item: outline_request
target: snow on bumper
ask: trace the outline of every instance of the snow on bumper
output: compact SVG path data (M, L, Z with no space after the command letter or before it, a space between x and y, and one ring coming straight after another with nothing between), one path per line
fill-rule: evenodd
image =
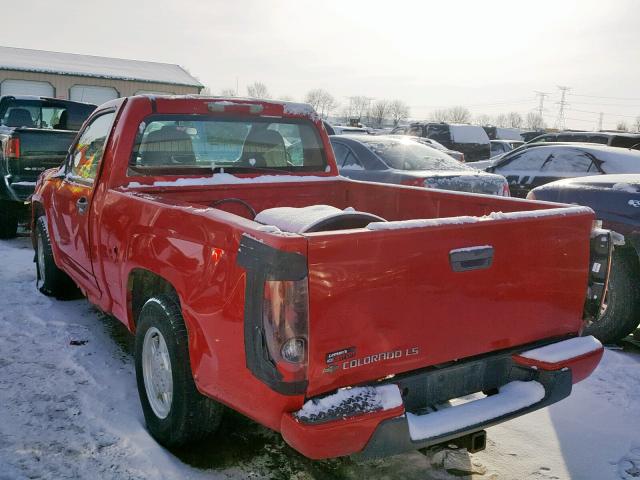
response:
M306 456L313 459L321 459L348 455L362 450L379 424L385 420L404 415L404 407L398 386L394 384L342 389L336 393L320 399L313 399L306 402L301 410L291 414L287 413L282 417L281 433L286 442Z
M589 375L596 367L602 355L602 346L593 338L585 337L566 340L530 350L499 353L494 356L472 359L441 368L418 371L396 377L390 384L342 389L325 397L308 400L298 412L284 414L281 421L281 433L288 444L309 458L320 459L355 454L362 458L377 458L448 442L468 436L489 427L560 401L571 393L572 385ZM446 400L458 398L476 392L496 390L495 394L455 406L446 406Z
M552 371L563 369L569 369L572 373L572 382L576 383L588 377L598 365L604 350L602 345L594 336L587 336L573 338L523 352L513 357L515 362L521 365Z
M467 428L474 425L479 425L538 403L545 397L545 389L541 384L535 381L514 381L499 389L499 393L466 403L459 406L446 408L424 415L407 414L410 437L414 441L419 441L427 438L440 436L455 431Z

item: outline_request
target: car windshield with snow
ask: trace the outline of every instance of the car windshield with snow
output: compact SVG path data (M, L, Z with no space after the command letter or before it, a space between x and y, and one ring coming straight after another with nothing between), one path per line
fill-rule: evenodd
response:
M593 231L593 213L589 208L350 180L339 175L330 141L318 116L309 105L248 99L186 96L133 96L102 105L84 124L62 168L48 170L40 178L32 200L32 230L38 289L44 294L62 297L79 289L101 310L121 321L135 336L135 361L138 392L147 428L162 445L173 447L201 440L216 431L226 405L279 432L293 448L313 459L359 454L367 459L454 441L474 451L485 447L484 428L544 407L569 396L572 386L594 371L604 348L594 337L580 337L584 316L599 311L606 288L610 231ZM419 175L428 163L439 174L449 177L454 166L473 176L483 177L421 144L404 145L395 137L381 149L392 152L387 161L411 169L397 171ZM430 407L475 393L476 400L439 411ZM594 269L588 256L594 241L606 247L593 254L600 268ZM357 144L385 169L389 167L364 143ZM131 408L127 397L121 408Z
M364 137L346 136L332 136L331 141L341 174L347 177L359 180L462 191L487 194L508 195L508 186L503 176L483 172L461 163L443 152L407 137L389 135Z
M561 179L594 175L621 173L640 173L640 151L614 147L584 144L533 144L524 146L506 154L487 168L487 171L501 174L507 178L512 195L524 198L530 190L541 185Z

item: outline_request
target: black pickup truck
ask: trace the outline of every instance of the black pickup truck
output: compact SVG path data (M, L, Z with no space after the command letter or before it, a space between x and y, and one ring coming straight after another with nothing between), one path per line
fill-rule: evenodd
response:
M0 238L11 238L15 236L20 219L27 216L29 199L33 192L38 175L46 169L60 165L83 122L97 106L91 104L34 96L5 96L0 99Z

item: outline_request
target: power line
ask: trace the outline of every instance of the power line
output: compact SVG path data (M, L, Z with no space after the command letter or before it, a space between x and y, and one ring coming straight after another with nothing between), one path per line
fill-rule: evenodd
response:
M464 103L461 105L468 107L496 106L503 105L513 105L518 104L529 103L534 101L535 99L529 98L525 100L503 101L488 103L472 104L468 104ZM446 105L412 105L411 108L430 108L434 109L439 108L448 108L457 104L452 104Z
M640 98L636 97L623 97L601 96L591 95L575 94L570 94L568 95L574 96L590 98L602 98L606 99L623 100L631 100L640 101Z
M570 89L570 87L564 86L557 86L561 92L561 98L560 102L557 102L559 106L558 116L556 122L556 128L563 130L565 129L565 108L570 105L566 100L567 93Z
M634 118L634 119L639 117L640 115L628 115L616 114L608 112L604 112L604 115L605 114L609 116L617 117ZM603 112L595 111L589 111L577 109L566 109L569 111L584 113L588 113L599 114Z
M544 108L544 99L551 94L539 91L535 91L536 96L538 96L539 100L538 110L538 114L541 118L543 116Z

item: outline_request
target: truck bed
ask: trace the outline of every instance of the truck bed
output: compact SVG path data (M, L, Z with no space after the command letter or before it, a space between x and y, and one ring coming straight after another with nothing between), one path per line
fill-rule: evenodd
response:
M155 200L167 205L198 208L205 216L218 217L221 208L232 213L238 230L282 250L297 249L301 235L306 241L310 298L308 388L307 397L383 377L547 339L573 335L579 332L587 283L590 232L594 215L589 209L515 199L396 187L363 182L330 180L313 182L268 184L252 183L228 185L224 190L189 187L154 189ZM250 219L245 207L229 203L214 209L208 205L224 197L244 200L259 212L266 208L328 204L341 209L349 207L385 218L389 223L376 223L364 228L288 236L270 233ZM490 263L474 268L474 251L491 256ZM341 361L329 360L332 354Z

